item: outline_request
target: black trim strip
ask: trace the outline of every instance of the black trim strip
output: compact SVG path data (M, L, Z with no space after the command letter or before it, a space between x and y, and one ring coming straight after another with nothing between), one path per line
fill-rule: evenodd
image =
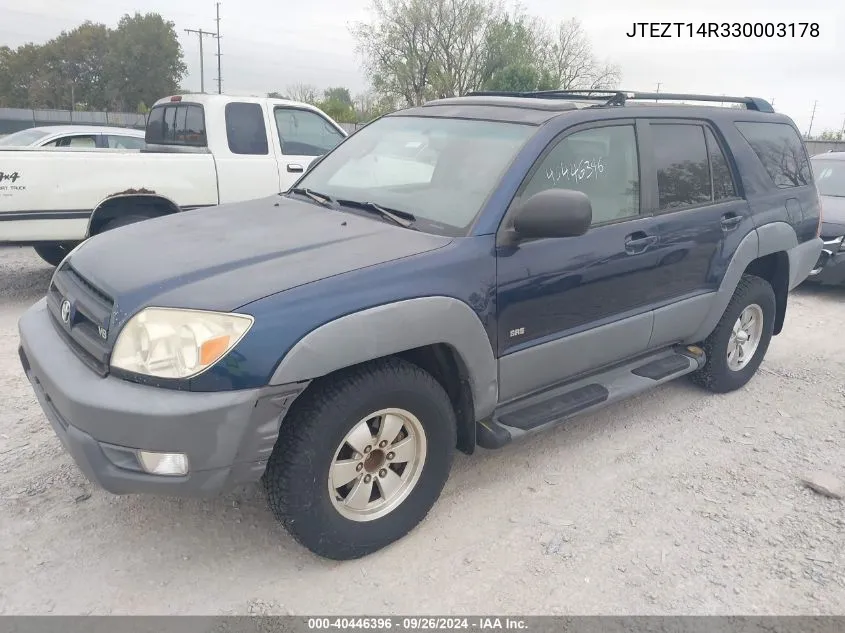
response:
M67 211L30 211L8 212L0 212L0 221L33 220L51 220L74 219L88 219L93 212L89 210L69 210Z

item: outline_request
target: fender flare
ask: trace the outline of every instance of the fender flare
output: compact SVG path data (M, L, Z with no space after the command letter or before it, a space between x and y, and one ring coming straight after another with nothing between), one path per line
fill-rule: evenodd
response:
M490 415L497 404L498 394L498 365L486 331L476 313L464 302L447 296L430 296L389 303L350 314L331 321L313 330L298 341L284 356L270 379L271 386L315 379L340 369L371 360L433 344L448 344L457 352L467 369L476 420Z
M131 190L109 195L104 198L97 203L88 219L88 223L86 227L85 238L90 238L91 227L98 213L104 205L113 201L127 198L138 199L142 198L159 200L165 203L173 209L173 213L177 213L182 209L172 200L166 196L159 194L154 191L143 189L136 190Z
M744 272L755 259L781 251L787 252L799 245L796 232L790 224L783 222L774 222L760 227L749 233L739 244L727 268L707 314L697 331L688 339L695 342L704 340L714 330L728 305Z

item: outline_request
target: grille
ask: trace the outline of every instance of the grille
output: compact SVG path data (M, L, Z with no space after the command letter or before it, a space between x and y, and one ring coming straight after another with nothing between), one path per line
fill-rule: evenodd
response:
M108 375L108 362L111 350L109 340L101 336L101 327L107 334L113 307L113 300L105 293L86 280L66 262L54 275L47 296L48 309L53 318L54 325L73 351L84 363L101 376ZM67 320L63 319L62 307L68 301Z

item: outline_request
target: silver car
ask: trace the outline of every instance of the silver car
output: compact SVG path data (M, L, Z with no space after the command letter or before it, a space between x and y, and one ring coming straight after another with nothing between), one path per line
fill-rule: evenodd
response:
M25 147L60 147L139 150L145 146L145 131L127 128L104 126L56 125L29 128L4 137L0 138L0 148Z

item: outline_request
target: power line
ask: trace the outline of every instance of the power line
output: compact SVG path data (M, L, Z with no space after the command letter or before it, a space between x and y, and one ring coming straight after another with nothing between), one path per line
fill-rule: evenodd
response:
M184 29L188 33L197 33L199 40L200 68L201 89L201 93L205 93L204 84L204 64L203 41L203 36L210 36L214 37L214 32L206 31L199 29Z
M222 56L220 42L221 38L220 31L220 2L216 2L216 33L215 37L217 41L217 66L218 72L217 76L218 94L222 94L222 82L221 59Z

